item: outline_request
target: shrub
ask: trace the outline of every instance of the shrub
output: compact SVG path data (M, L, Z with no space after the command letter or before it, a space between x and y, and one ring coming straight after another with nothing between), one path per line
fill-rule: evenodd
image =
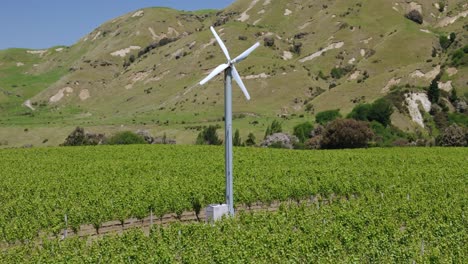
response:
M339 119L332 122L327 125L321 143L321 147L327 149L353 148L357 148L366 147L374 135L370 128L368 123L363 121L359 121L352 119Z
M393 126L387 126L387 127L376 121L372 121L370 125L372 130L374 134L374 146L385 147L393 146L396 144L393 142L408 141L414 140L410 135Z
M105 143L106 142L106 138L104 134L100 134L86 133L85 136L86 145L100 145Z
M439 111L434 114L434 121L436 125L436 126L439 130L443 130L443 129L447 128L448 124L448 115L447 113L442 111Z
M354 107L352 111L347 115L347 118L351 118L356 120L367 121L368 121L368 119L369 113L371 109L371 105L369 104L358 104L358 105Z
M456 89L452 89L450 93L449 99L451 103L454 103L459 99L457 95Z
M456 66L460 65L460 61L463 59L465 52L464 54L463 50L459 49L457 50L453 53L451 57L452 63L450 63L454 66Z
M330 110L321 112L316 115L316 123L318 123L322 125L324 125L336 119L341 117L341 114L339 113L339 109L335 109L337 110Z
M304 143L309 137L311 133L311 132L314 128L311 122L305 122L300 124L299 124L294 127L293 134L294 135L298 138L301 143Z
M62 146L79 146L86 145L85 139L85 135L84 128L78 127L77 126L73 132L66 138L64 144L63 142Z
M233 146L242 146L242 143L239 130L237 129L236 129L233 139Z
M306 141L305 146L306 149L320 149L321 147L322 136L321 135L313 137Z
M105 137L103 134L99 134L85 133L84 128L78 127L77 126L73 132L66 138L64 143L61 144L61 146L78 146L93 145L97 145L101 144L105 141Z
M443 50L447 50L454 41L454 39L450 39L446 36L445 35L441 35L439 38L439 43L441 47Z
M160 38L159 42L155 42L151 43L147 46L139 51L137 55L138 59L139 58L145 55L154 49L164 46L170 43L178 40L178 38L169 38L165 37L161 39ZM135 55L132 54L129 58L129 61L125 61L124 63L124 67L127 67L131 65L136 59Z
M371 106L368 115L368 120L371 121L376 121L380 123L385 126L388 126L391 122L391 118L390 118L393 112L393 107L391 103L387 100L383 98L376 100Z
M324 73L320 70L318 73L318 77L323 80L328 80L328 77L324 75Z
M417 10L411 10L410 12L405 15L405 17L419 24L422 24L423 22L423 17L421 13Z
M461 66L468 65L468 45L466 45L462 48L458 49L452 53L451 58L451 65L454 66Z
M457 33L454 32L450 33L450 39L451 43L454 43L456 39L456 34Z
M445 9L446 3L444 1L440 1L438 2L439 6L439 10L438 8L439 12L443 12Z
M256 139L254 134L253 133L249 133L246 142L245 140L245 145L248 146L254 146L256 145L256 141L255 141Z
M301 32L299 33L298 33L294 35L294 39L302 39L310 33L305 32Z
M301 53L301 49L303 44L299 42L293 42L295 43L291 46L290 51L294 53L299 55Z
M270 126L267 127L265 134L265 138L270 135L277 133L281 133L282 131L282 126L280 122L276 120L273 120Z
M464 100L460 99L456 101L454 105L456 110L456 113L461 113L468 114L468 103ZM467 98L468 98L468 92L465 92L464 97Z
M456 124L460 126L467 127L468 127L468 114L458 113L449 113L448 116L448 122L451 124Z
M345 70L343 68L335 67L331 70L330 75L335 79L339 79L346 74Z
M325 131L325 127L319 124L319 125L316 126L310 133L309 138L313 138L314 137L323 135L324 131Z
M441 77L441 75L439 74L433 79L429 87L427 94L428 94L428 98L432 103L436 103L439 101L440 95L440 90L438 86L438 83Z
M409 92L409 85L406 85L406 87L398 86L393 87L390 92L384 97L388 100L393 104L393 106L397 108L400 113L408 113L408 108L407 108L405 103L406 97L405 95Z
M381 98L370 104L360 104L354 107L352 111L348 115L347 117L357 120L366 121L376 121L380 123L385 126L389 126L391 122L390 117L393 113L393 107L392 103L388 100L383 98Z
M305 111L313 114L314 112L314 107L312 103L307 103L305 107Z
M264 40L264 46L269 47L273 47L275 44L275 39L272 37L265 37Z
M459 126L455 124L453 124L444 130L444 131L437 139L437 145L442 146L468 146L468 133L467 129Z
M140 144L147 144L147 143L143 137L137 134L130 131L122 131L124 132L119 132L112 136L107 142L108 145L121 145Z
M211 125L209 127L205 127L198 135L196 140L196 144L199 145L220 145L224 142L218 137L217 132L216 132L219 127L220 129L219 125L215 126Z

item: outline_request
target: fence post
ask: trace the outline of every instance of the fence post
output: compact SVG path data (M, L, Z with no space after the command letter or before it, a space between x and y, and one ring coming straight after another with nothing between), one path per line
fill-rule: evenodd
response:
M150 230L153 225L153 212L151 208L150 217Z
M65 223L64 238L66 238L68 234L67 235L68 231L68 221L67 214L65 214L64 217Z

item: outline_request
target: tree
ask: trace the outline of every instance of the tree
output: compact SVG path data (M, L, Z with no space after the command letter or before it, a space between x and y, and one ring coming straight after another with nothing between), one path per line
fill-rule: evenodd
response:
M368 121L369 112L370 112L372 107L371 106L370 104L358 104L358 105L354 107L352 111L347 115L347 118L351 118L356 120L367 121Z
M103 143L106 139L104 134L85 133L84 128L78 127L77 126L73 132L66 138L65 142L60 145L63 146L77 146L94 145L98 145Z
M223 143L221 139L220 140L218 136L216 131L220 127L218 126L211 125L209 126L204 128L198 135L196 140L196 144L199 145L220 145Z
M357 148L366 147L374 135L367 122L354 120L355 119L338 119L329 123L326 127L325 132L322 139L320 143L322 148L329 149L352 148Z
M429 87L428 92L428 99L433 103L438 103L440 96L440 90L438 86L438 83L441 77L441 75L439 74L433 79Z
M242 143L239 130L237 129L236 129L233 140L233 146L242 146Z
M351 118L356 120L367 121L376 121L380 123L385 126L391 125L391 118L390 118L393 113L393 106L391 102L386 99L382 98L377 100L371 104L360 104L354 107L352 111L347 115L347 118Z
M256 144L255 139L256 141L255 135L253 133L249 133L246 142L245 140L245 145L248 146L255 146Z
M311 122L305 122L300 124L299 124L294 127L293 134L294 135L298 138L301 143L303 143L308 139L311 132L314 128Z
M64 144L63 142L62 146L78 146L85 145L85 135L84 128L78 127L77 126L73 132L66 138Z
M380 123L385 126L388 126L391 122L391 118L390 118L393 112L393 107L391 103L387 100L383 98L376 100L371 106L368 116L368 120L371 121L376 121Z
M119 132L112 136L107 142L108 145L121 145L140 144L147 144L148 142L141 136L137 134L130 131L126 131L122 132Z
M265 134L265 138L270 135L277 133L281 133L282 131L282 126L280 122L276 120L273 120L270 126L267 127Z
M341 114L339 113L339 109L335 109L337 110L330 110L321 112L316 115L316 122L320 124L324 125L336 119L341 117Z

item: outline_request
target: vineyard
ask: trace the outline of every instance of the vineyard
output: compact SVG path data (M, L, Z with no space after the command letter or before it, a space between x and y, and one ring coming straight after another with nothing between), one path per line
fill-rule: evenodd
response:
M258 202L288 201L277 212L241 213L234 219L226 219L213 225L200 223L182 224L177 223L164 227L154 226L149 235L137 229L118 236L104 236L91 243L86 239L74 237L63 240L42 238L51 234L59 235L66 227L76 231L84 224L91 224L98 230L104 222L132 218L143 219L153 212L156 218L172 213L179 216L185 211L197 211L211 203L224 202L224 149L220 147L150 145L0 150L0 237L1 249L0 262L61 262L100 263L119 262L247 262L395 262L426 261L462 263L468 259L468 160L468 148L405 148L328 151L298 151L252 148L238 148L234 150L234 188L236 205L248 207ZM68 227L64 221L64 215L68 217Z

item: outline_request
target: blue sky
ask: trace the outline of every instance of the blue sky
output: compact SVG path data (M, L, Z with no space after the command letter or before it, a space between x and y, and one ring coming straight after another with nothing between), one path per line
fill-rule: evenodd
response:
M47 48L57 45L71 45L106 21L129 12L145 7L160 6L170 7L181 10L214 9L221 9L231 4L234 0L124 0L77 0L73 1L65 0L3 0L0 6L0 50L13 47L24 48L34 48L36 49Z

